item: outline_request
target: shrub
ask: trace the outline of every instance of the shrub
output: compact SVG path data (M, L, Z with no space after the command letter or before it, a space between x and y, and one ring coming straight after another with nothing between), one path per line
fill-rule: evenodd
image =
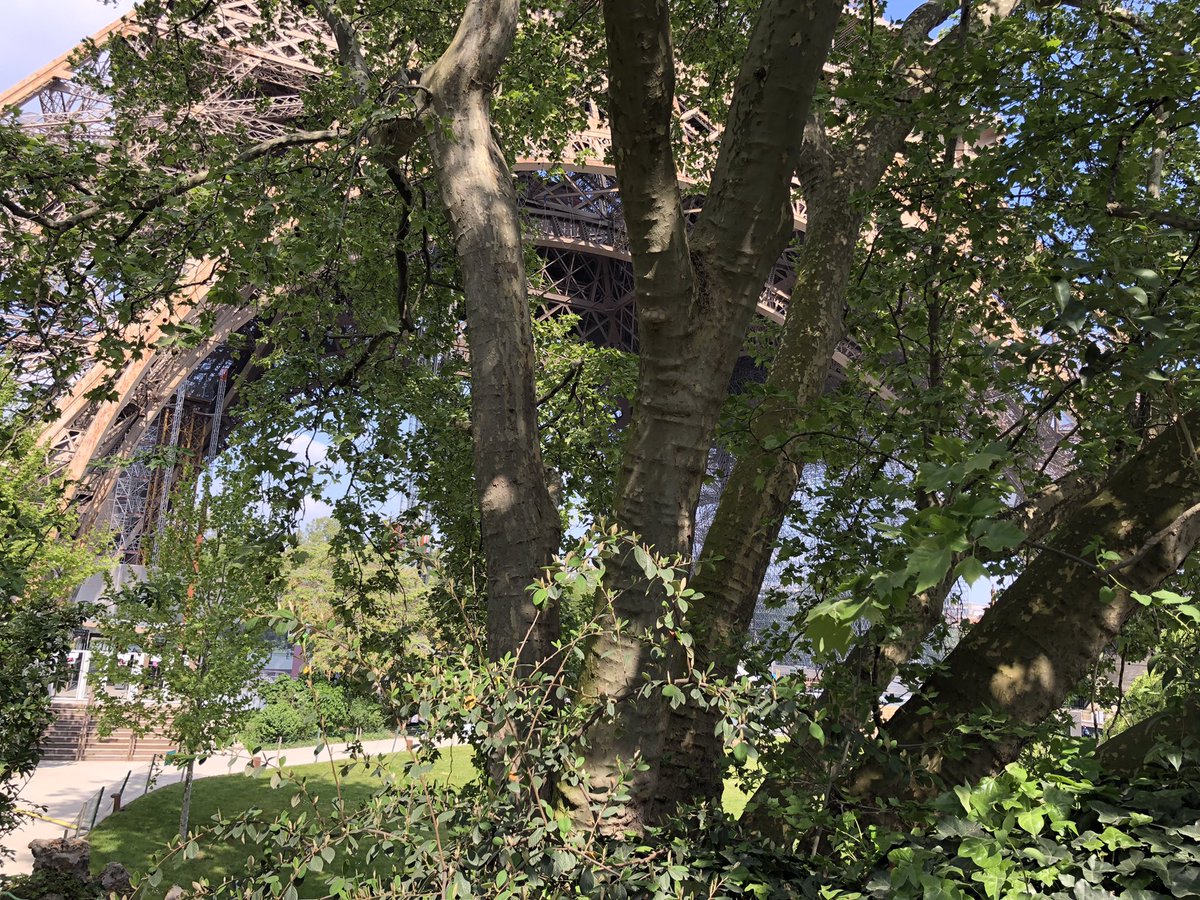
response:
M386 722L380 706L374 701L360 697L350 700L347 723L349 729L366 733L382 731L386 728Z
M247 728L246 743L266 744L304 740L315 735L316 723L304 710L298 709L281 702L273 702L254 713Z
M101 892L93 885L81 880L73 875L56 869L44 869L34 873L12 877L0 876L0 895L17 900L41 900L48 897L57 897L63 900L95 900L101 896Z
M867 886L867 896L902 900L932 896L1088 898L1127 897L1197 897L1200 893L1200 777L1191 764L1178 769L1170 765L1148 765L1142 777L1131 783L1107 777L1092 783L1085 774L1060 771L1038 778L1016 764L972 787L960 786L935 804L944 815L929 832L894 836L897 843Z
M386 722L378 703L363 697L348 698L343 686L326 682L310 683L289 678L281 678L260 688L260 696L266 705L253 714L242 740L249 745L267 745L279 742L288 743L316 740L322 735L337 736L360 729L365 732L383 730Z

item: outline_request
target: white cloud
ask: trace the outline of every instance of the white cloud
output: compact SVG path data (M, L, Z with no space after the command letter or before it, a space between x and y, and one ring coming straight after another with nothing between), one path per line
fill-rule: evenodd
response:
M288 440L283 447L296 458L302 461L312 464L318 463L326 459L330 446L328 442L319 439L310 433L298 431L289 436Z
M333 516L333 506L325 501L310 497L306 497L302 503L298 526L302 529L318 519Z

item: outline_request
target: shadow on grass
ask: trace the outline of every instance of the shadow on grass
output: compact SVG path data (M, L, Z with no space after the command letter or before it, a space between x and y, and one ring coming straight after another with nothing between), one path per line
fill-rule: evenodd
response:
M334 766L340 773L347 760L284 766L294 775L304 777L308 795L292 803L299 789L288 781L272 788L271 770L206 778L194 782L191 815L191 831L196 832L211 824L214 817L231 818L250 808L260 809L268 822L286 810L290 815L331 813L339 787L347 809L358 809L383 783L383 772L377 767L355 766L349 774L335 781ZM91 835L93 871L98 872L110 861L118 861L136 875L150 870L153 860L177 840L182 785L171 785L144 796L98 825ZM163 879L156 889L145 888L139 896L162 897L173 883L186 887L203 878L211 885L246 871L247 857L261 848L238 842L219 844L198 839L199 855L186 860L178 853L162 866ZM456 786L464 785L476 774L469 746L446 747L428 777ZM407 754L401 753L384 758L385 769L398 770ZM291 755L291 759L302 758L303 750Z
M264 821L274 820L280 813L318 815L331 813L338 790L332 768L346 765L346 761L284 766L293 774L304 778L309 797L301 797L293 807L293 798L299 790L289 781L272 788L271 770L210 777L194 782L191 818L193 832L204 828L216 817L231 818L250 808L262 809ZM177 839L182 785L171 785L140 798L96 827L91 836L93 870L99 872L107 862L116 860L138 875L150 870L153 860ZM186 860L178 853L162 867L163 879L156 888L144 888L139 897L161 898L173 883L187 888L202 878L212 885L245 872L249 855L261 852L261 847L231 841L220 845L200 838L198 855ZM428 777L455 787L464 785L476 775L470 746L446 747ZM358 809L383 784L383 771L358 765L340 781L341 794L348 809ZM722 805L731 815L739 816L748 798L734 780L726 781ZM399 753L382 758L386 771L398 771L408 754ZM326 874L361 867L357 859L342 857ZM292 760L304 757L303 750L291 754Z

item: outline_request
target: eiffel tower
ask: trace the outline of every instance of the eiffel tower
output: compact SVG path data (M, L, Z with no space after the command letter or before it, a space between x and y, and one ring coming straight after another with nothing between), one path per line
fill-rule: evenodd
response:
M175 448L205 459L217 453L227 435L240 381L251 374L254 351L234 350L231 336L242 335L237 347L253 346L255 309L219 306L208 339L186 351L160 346L165 329L198 321L205 312L211 261L195 262L194 285L132 334L148 350L116 367L94 363L57 400L56 415L40 436L55 472L66 479L84 526L110 525L125 563L143 563L142 541L166 508L175 472L135 461L158 448ZM611 138L601 111L589 106L587 124L558 156L524 147L514 169L527 223L527 232L540 260L537 295L543 317L567 311L579 316L579 339L636 352L638 346L632 272L615 173L610 157ZM218 130L242 129L256 141L288 132L302 109L301 93L308 82L322 73L305 49L314 39L332 47L334 39L322 23L294 17L275 23L268 45L250 42L251 31L262 24L256 0L223 0L203 23L192 26L192 35L202 41L214 73L210 90L192 110ZM82 127L103 140L112 106L106 97L77 80L72 60L102 76L107 62L102 46L110 37L134 33L133 18L124 16L91 37L100 54L84 57L77 46L0 95L0 109L14 108L20 128L48 139L65 126ZM766 319L782 323L795 274L785 253L764 286L757 308ZM677 108L685 140L698 147L714 147L720 130L701 110ZM695 183L682 183L688 208L697 212L704 198ZM106 380L112 385L112 398L96 402L88 398ZM838 367L847 365L854 347L845 344L834 358ZM803 207L796 204L796 231L803 232ZM117 467L103 463L118 459L134 461Z

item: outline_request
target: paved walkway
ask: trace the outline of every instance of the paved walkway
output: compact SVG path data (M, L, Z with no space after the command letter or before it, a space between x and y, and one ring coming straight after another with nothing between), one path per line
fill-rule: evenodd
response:
M48 818L70 823L72 830L82 807L86 807L83 823L85 830L90 823L97 795L103 791L96 822L100 821L113 810L111 797L129 774L121 802L128 804L145 793L150 766L148 761L43 761L19 793L18 807L25 810L33 810ZM0 858L0 874L26 874L32 867L32 857L27 846L33 839L61 837L65 831L62 825L40 818L27 818L23 826L3 839L4 845L16 852L13 859ZM195 767L195 778L203 778L243 771L250 758L239 748L209 758ZM292 765L318 761L310 749L299 747L284 750L279 754L274 750L263 753L269 766L281 754ZM363 742L364 750L370 754L388 753L405 747L404 737ZM152 789L176 783L182 779L182 771L172 767L163 771L160 760ZM348 758L349 754L345 745L333 744L320 755L320 760Z

